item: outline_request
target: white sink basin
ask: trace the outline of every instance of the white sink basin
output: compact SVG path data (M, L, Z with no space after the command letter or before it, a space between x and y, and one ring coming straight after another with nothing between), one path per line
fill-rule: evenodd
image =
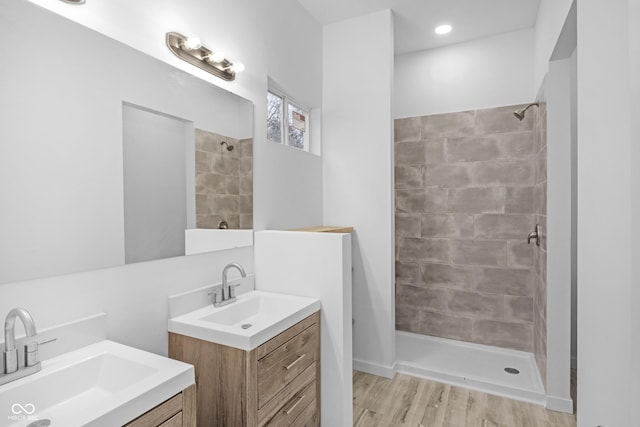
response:
M255 348L321 308L319 299L258 291L252 291L238 296L236 301L228 305L216 308L211 305L171 319L168 326L169 331L175 333L245 350L251 350Z
M4 385L0 389L0 425L7 419L10 426L25 426L37 420L50 420L50 427L95 426L111 426L122 425L161 403L195 382L194 366L109 341L104 341L42 362L42 371Z

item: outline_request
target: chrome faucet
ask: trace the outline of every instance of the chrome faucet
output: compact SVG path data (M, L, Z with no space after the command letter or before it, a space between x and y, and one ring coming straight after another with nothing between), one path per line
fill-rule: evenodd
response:
M24 345L24 366L20 367L18 361L18 352L15 345L15 324L16 318L20 318L23 324L27 338L32 338L37 334L35 324L29 312L23 308L14 308L8 314L5 320L4 328L5 348L3 353L4 369L3 374L0 375L0 385L7 383L12 381L35 373L41 370L41 365L38 355L38 344L45 344L35 341L30 342Z
M223 306L231 303L236 300L235 287L239 286L239 283L235 284L228 284L227 276L230 269L235 268L240 272L242 278L246 278L246 273L243 267L237 263L230 263L224 267L222 275L222 284L213 288L214 306L217 307Z

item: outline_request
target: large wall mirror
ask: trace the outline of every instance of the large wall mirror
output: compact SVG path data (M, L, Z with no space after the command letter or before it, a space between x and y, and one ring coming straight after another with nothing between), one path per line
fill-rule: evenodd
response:
M3 0L0 12L1 57L0 84L0 284L121 265L127 263L185 255L185 229L252 229L253 103L29 2Z

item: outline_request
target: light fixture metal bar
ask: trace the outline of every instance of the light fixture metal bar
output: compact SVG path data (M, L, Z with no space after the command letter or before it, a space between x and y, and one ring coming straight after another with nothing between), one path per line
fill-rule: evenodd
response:
M232 68L232 63L226 59L219 63L213 63L208 59L212 51L203 46L197 49L190 50L185 47L187 38L181 34L174 32L168 32L166 35L166 44L170 51L179 58L199 68L224 80L229 81L235 80L235 73Z

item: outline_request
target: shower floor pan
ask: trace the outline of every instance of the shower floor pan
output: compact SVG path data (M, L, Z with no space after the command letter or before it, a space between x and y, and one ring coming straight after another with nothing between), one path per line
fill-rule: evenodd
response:
M481 391L518 400L545 405L545 393L533 354L524 352L421 335L396 331L396 368L397 372ZM516 369L519 374L507 373L504 368Z

